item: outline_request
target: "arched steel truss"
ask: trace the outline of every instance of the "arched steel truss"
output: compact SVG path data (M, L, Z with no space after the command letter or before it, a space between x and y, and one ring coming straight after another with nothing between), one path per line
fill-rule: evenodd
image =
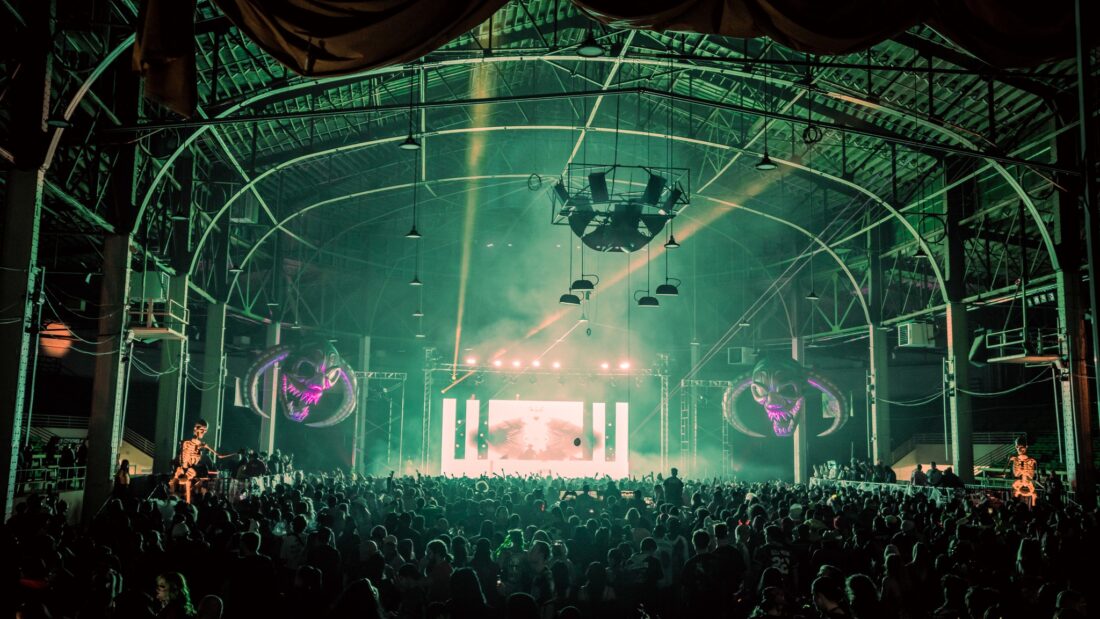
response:
M734 69L671 61L627 57L609 58L584 58L579 56L557 55L554 60L576 62L608 62L686 70L761 81L765 76ZM966 147L976 149L976 145L960 133L917 114L876 103L848 94L831 94L834 98L875 112L913 122ZM378 69L350 78L344 76L310 80L271 89L248 98L220 112L217 118L227 118L268 98L320 85L402 72L405 67L395 66ZM1060 267L1052 238L1038 210L1028 194L1002 164L991 158L984 159L1019 196L1040 234L1053 270L1057 271ZM159 169L142 198L136 218L139 222L143 219L157 189L178 157L205 132L216 127L203 126L186 137ZM66 108L66 115L70 115L94 82L117 57L134 42L129 36L105 57L80 87ZM856 184L808 167L794 166L832 181L842 183L871 197L890 212L927 253L928 248L912 226L895 208ZM424 68L486 63L544 61L544 56L519 55L513 56L494 55L487 57L451 59L426 63ZM807 85L768 75L770 81L791 89L806 90ZM942 296L946 297L945 284L938 264L932 260L932 266ZM250 179L246 186L262 202L262 197L255 188L256 180L265 176L266 172L255 179ZM700 144L705 142L691 138L668 135L664 138ZM851 273L835 253L828 251L851 279ZM63 128L56 128L52 140L52 146L58 142ZM733 149L730 145L705 144L710 147ZM207 235L205 232L196 250L197 255ZM283 225L275 221L276 229L281 229ZM520 127L498 127L516 130ZM329 149L328 154L342 149ZM392 141L400 138L389 138L382 141Z

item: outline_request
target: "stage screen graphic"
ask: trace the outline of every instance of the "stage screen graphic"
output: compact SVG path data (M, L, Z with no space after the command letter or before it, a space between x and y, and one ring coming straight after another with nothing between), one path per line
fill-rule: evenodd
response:
M473 476L494 473L517 474L545 474L578 477L610 475L619 479L628 475L628 405L624 402L613 403L613 412L602 402L514 400L457 400L446 397L442 403L442 474Z
M490 400L488 410L488 457L492 460L582 460L584 451L581 445L574 445L574 440L582 436L583 428L584 402L501 400Z

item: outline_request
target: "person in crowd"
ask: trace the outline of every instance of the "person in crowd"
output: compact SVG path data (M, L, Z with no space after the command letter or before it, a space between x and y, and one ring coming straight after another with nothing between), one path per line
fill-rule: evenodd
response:
M937 463L933 461L930 465L929 471L927 473L927 485L935 487L939 487L942 482L943 472L937 467Z
M115 473L113 480L113 484L112 497L125 501L130 498L130 484L131 480L130 471L130 464L128 460L123 459Z
M190 592L185 577L181 574L176 572L162 573L156 577L155 598L158 605L157 619L189 619L195 615L195 610L192 604Z
M964 486L963 482L953 470L952 466L945 467L939 486L943 488L956 489L963 488Z
M923 464L918 463L912 472L910 478L910 484L914 486L928 486L928 480L927 476L923 470Z
M10 616L21 608L58 617L91 617L192 616L189 599L197 599L203 616L217 617L222 596L226 619L367 616L407 618L483 616L492 619L514 616L632 619L636 617L742 619L750 616L939 619L994 616L1050 618L1087 616L1095 596L1086 568L1099 536L1097 507L1042 493L1034 508L1011 499L950 492L952 474L946 467L936 493L865 483L883 477L882 469L863 459L845 464L850 481L817 479L810 485L667 477L681 483L680 496L657 475L636 479L566 479L545 475L470 478L297 473L253 491L226 496L213 492L196 496L192 505L160 494L108 502L93 520L74 527L66 516L69 507L55 495L31 495L18 505L0 533L9 578L0 581L0 606ZM581 504L563 491L587 487L600 490ZM635 491L635 498L622 498L621 490Z
M683 502L683 492L684 486L683 481L678 477L679 472L677 468L673 467L670 472L670 476L664 479L663 484L665 501L674 506L682 506Z

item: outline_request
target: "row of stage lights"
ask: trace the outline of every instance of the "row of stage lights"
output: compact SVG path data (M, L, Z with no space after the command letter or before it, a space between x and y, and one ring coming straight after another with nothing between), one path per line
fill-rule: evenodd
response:
M502 359L495 359L489 365L495 368L503 368L507 365ZM513 360L508 365L514 369L524 369L524 363L520 360ZM620 370L628 370L632 367L629 361L620 361L616 367ZM478 366L478 360L474 357L467 357L465 360L465 365L470 366ZM542 367L542 363L538 358L530 362L528 367L538 369ZM610 370L612 366L611 362L604 361L599 364L599 369L604 370ZM554 361L549 364L550 369L562 369L562 364L558 361Z

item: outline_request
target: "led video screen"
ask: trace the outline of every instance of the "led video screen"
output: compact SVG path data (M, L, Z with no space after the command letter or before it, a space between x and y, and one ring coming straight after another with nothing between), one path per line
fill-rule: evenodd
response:
M486 474L543 474L580 477L610 475L619 479L628 475L628 404L620 401L610 406L601 402L521 400L492 400L485 402L474 399L458 401L448 397L442 401L442 435L441 472L446 475L475 476Z

